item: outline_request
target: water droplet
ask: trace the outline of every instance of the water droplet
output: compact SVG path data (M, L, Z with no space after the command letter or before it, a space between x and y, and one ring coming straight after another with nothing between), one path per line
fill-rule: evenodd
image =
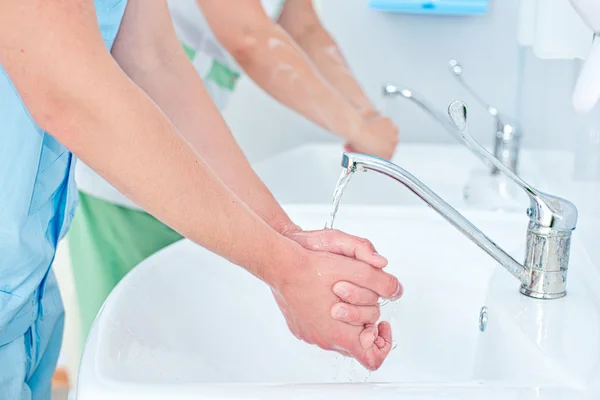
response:
M381 299L381 297L378 301L379 306L382 307L390 303L390 300L386 299Z

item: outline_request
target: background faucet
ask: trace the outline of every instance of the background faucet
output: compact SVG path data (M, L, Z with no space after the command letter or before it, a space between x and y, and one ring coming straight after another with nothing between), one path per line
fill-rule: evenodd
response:
M452 124L445 114L436 110L434 106L425 98L407 87L388 84L383 87L383 93L384 97L393 98L398 96L406 99L410 101L439 123L451 136L461 144L465 145L460 132L459 132L454 124ZM472 150L471 148L467 146L471 152L492 169L496 168L483 156L477 151Z
M474 151L479 153L526 192L530 200L530 206L527 211L528 218L526 253L524 263L520 264L474 225L418 179L402 168L390 162L368 155L353 153L345 153L342 160L342 166L350 171L371 170L384 174L401 183L425 202L445 219L497 261L521 282L521 294L540 299L556 299L566 295L567 275L572 231L575 229L578 215L576 207L567 200L541 192L527 184L473 139L468 130L467 123L467 108L463 102L455 102L450 105L448 112L452 122L464 143Z
M494 156L507 168L513 173L517 174L521 139L522 135L521 130L517 122L513 119L499 112L498 109L490 105L481 98L463 78L463 68L459 62L452 59L449 63L449 69L452 74L460 83L475 99L479 104L483 106L494 119L495 125L494 152ZM494 166L491 173L498 174L499 170Z

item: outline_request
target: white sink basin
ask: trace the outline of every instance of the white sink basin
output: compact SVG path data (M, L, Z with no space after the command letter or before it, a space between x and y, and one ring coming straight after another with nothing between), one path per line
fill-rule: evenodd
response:
M389 271L397 275L406 288L403 299L383 307L383 317L391 322L396 346L380 370L370 374L356 362L299 342L290 333L267 287L242 269L188 241L178 242L142 263L120 283L108 299L90 333L79 373L78 400L113 399L365 399L593 399L600 397L600 311L598 295L599 280L576 236L573 241L568 297L550 301L533 300L518 294L519 283L483 252L435 214L426 208L342 206L337 227L370 238L390 262ZM519 260L523 258L526 216L513 214L469 212L467 216ZM287 208L294 221L309 229L321 228L329 212L329 207L299 206ZM480 333L478 320L482 306L490 307L487 331Z
M305 145L277 155L254 165L255 170L281 204L330 204L334 186L341 172L342 147L337 144L318 143ZM463 146L452 145L424 144L402 143L392 161L414 175L452 205L463 208L471 205L465 203L463 196L465 186L473 181L473 175L476 171L479 178L487 175L487 169L479 159ZM405 188L387 177L374 173L356 175L344 195L344 204L379 205L421 205L424 204ZM537 155L523 150L520 165L522 177L543 191L543 185L541 181L536 160ZM528 204L524 196L522 210ZM483 184L478 180L477 185Z

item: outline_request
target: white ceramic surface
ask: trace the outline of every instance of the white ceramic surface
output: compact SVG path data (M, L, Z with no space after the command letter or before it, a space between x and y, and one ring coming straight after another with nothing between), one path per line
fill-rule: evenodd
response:
M188 241L178 242L142 263L120 283L106 302L90 334L80 369L78 399L308 399L483 399L546 400L596 399L600 397L600 304L597 291L600 281L575 234L573 243L568 297L560 300L546 301L534 300L518 294L518 282L479 249L428 208L368 206L342 206L336 227L370 238L390 262L389 271L397 275L406 288L403 299L383 307L383 316L391 322L396 346L380 370L370 374L355 362L304 344L291 335L266 286L238 267ZM526 215L470 211L465 215L518 259L523 259ZM330 208L322 206L296 206L286 208L294 221L309 229L322 228ZM489 324L484 334L479 331L478 316L483 305L489 307Z

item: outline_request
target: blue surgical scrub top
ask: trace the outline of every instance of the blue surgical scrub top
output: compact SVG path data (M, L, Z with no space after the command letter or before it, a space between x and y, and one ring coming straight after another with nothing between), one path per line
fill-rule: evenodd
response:
M43 282L49 271L59 241L65 234L73 217L77 201L77 194L74 176L76 157L51 135L40 128L31 117L2 65L0 65L0 346L23 334L37 316L36 297L43 296ZM127 5L127 0L95 0L96 13L103 38L108 48L112 48Z

